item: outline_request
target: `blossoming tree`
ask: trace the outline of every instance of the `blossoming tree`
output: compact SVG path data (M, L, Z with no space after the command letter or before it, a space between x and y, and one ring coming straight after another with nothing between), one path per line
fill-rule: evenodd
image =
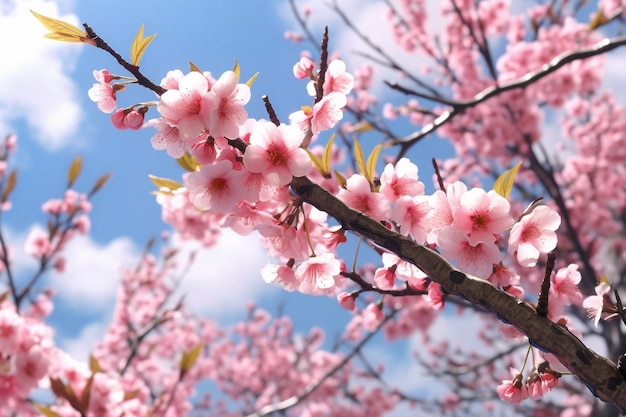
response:
M601 85L604 53L626 44L619 32L625 11L620 2L600 1L591 12L583 2L552 2L513 14L504 0L441 1L444 29L437 37L428 31L425 1L388 2L387 20L399 46L427 64L420 70L403 66L351 21L336 2L332 6L346 24L372 48L371 61L399 72L388 87L410 97L407 102L379 103L371 91L374 65L351 69L329 51L329 32L322 33L320 47L306 23L310 8L295 15L318 53L294 58L293 76L305 80L310 102L281 121L266 96L267 115L249 116L246 109L256 75L242 83L239 65L216 77L192 64L188 71L172 70L157 84L144 76L139 61L153 38L139 31L127 61L86 24L83 29L37 14L53 39L83 43L107 51L127 73L98 69L89 96L119 129L152 129L151 147L168 152L186 171L179 180L152 177L165 220L185 239L196 239L208 246L218 244L221 227L243 234L257 232L272 261L259 272L264 281L307 294L336 297L339 304L355 313L342 338L343 350L331 352L321 349L322 333L294 336L289 318L274 318L251 305L249 318L228 332L186 311L183 302L172 298L177 278L170 275L178 257L168 245L157 258L147 250L137 267L124 272L112 324L87 365L77 362L55 347L44 319L51 309L52 293L35 285L49 268L64 269L63 246L77 233L88 233L90 200L107 180L103 176L86 195L72 190L81 167L79 158L70 166L65 197L44 204L50 225L29 235L27 250L41 266L23 286L11 277L11 250L0 238L2 266L8 281L0 312L1 375L0 402L7 415L88 416L180 416L195 409L209 415L268 415L275 413L316 416L381 415L410 405L432 415L480 415L611 416L626 410L626 380L620 357L626 350L625 315L620 296L623 287L626 207L624 109ZM447 386L447 392L416 396L386 383L381 370L362 357L362 346L379 330L390 340L423 334L424 348L414 353L421 366ZM427 333L439 314L457 314L485 324L477 338L485 349L456 350L430 341ZM454 144L455 158L434 162L436 190L429 193L410 157L434 132ZM558 153L547 147L541 121L557 113L565 141ZM158 95L157 101L121 104L128 84L136 84ZM209 390L203 399L194 398L196 385L208 378L229 400L221 401ZM16 176L4 168L1 203L7 208ZM16 144L11 135L3 144L3 167ZM396 118L415 124L414 133L397 132ZM38 400L34 388L48 387L55 399ZM593 336L601 336L601 355L585 344ZM358 254L361 249L369 254L367 263ZM507 41L502 52L493 45Z

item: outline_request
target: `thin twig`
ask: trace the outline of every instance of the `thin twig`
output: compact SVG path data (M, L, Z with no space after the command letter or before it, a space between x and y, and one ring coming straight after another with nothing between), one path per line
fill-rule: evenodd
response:
M420 130L412 134L400 139L392 141L389 145L400 145L401 147L398 158L404 156L408 151L410 147L426 136L452 120L454 116L491 98L507 91L526 87L552 73L563 66L574 61L580 60L599 55L610 51L626 44L626 36L620 36L612 38L608 38L601 41L589 48L563 53L554 58L535 71L530 72L521 77L501 84L488 87L469 100L462 100L456 101L451 110L446 111L441 114L432 122L425 126Z

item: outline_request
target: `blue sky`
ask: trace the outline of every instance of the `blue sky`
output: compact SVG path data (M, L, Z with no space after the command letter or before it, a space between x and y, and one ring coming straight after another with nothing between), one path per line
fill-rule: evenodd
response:
M46 221L38 208L45 200L61 195L65 184L67 167L76 154L83 155L84 167L77 186L86 192L100 175L111 171L112 179L94 199L91 236L68 246L68 272L48 279L58 292L51 322L57 329L57 341L76 355L87 355L91 342L102 336L114 300L120 268L134 264L147 239L159 235L165 226L160 219L160 209L150 192L155 188L146 177L150 174L178 179L182 172L173 159L149 146L153 130L117 131L86 95L93 82L92 70L105 68L121 75L126 75L112 57L94 48L43 39L45 31L27 10L31 10L78 24L86 22L121 55L128 56L131 41L143 22L146 35L158 33L140 64L145 74L157 83L170 69L188 70L188 60L218 76L239 61L244 79L259 71L248 110L250 117L266 117L260 97L267 93L283 122L290 113L309 103L304 82L293 79L292 67L308 44L295 45L283 39L284 30L297 30L286 0L202 2L198 1L94 0L81 2L68 0L0 0L0 86L0 135L14 131L19 137L18 151L13 162L19 169L18 187L13 195L13 209L5 215L2 227L18 251L29 228ZM226 324L245 316L245 303L252 299L273 312L280 303L294 318L296 327L305 331L317 324L327 328L329 340L351 316L330 299L289 294L262 281L257 270L269 260L254 236L240 237L226 232L221 244L201 254L184 283L191 309ZM349 53L360 48L352 35L342 30L336 15L321 5L314 9L312 24L319 35L322 24L330 25L331 50L341 50L350 70L363 60ZM342 0L341 4L358 24L381 29L379 1ZM431 190L430 158L451 154L439 139L432 139L414 156L423 180ZM132 86L118 96L120 107L155 98L151 92ZM434 340L467 328L468 324L442 317ZM389 351L380 343L370 348L379 358L406 357L407 352ZM400 361L396 361L396 379L415 378ZM15 254L20 272L26 276L30 265L24 254ZM375 32L380 43L393 50L386 31ZM607 70L607 84L619 77L619 64ZM547 132L558 134L558 126L546 126ZM401 57L410 66L416 57ZM435 29L438 20L434 19L429 24ZM158 117L152 109L149 116Z
M46 222L38 207L47 199L61 195L65 184L67 167L76 154L82 155L84 167L76 188L88 190L100 175L109 172L113 174L106 186L93 200L92 233L67 248L68 268L66 273L49 277L47 282L56 289L55 310L51 318L59 344L86 358L91 342L102 335L115 297L117 281L121 267L133 265L148 239L158 235L166 227L160 220L160 208L150 193L155 188L147 178L149 174L179 179L182 171L166 153L153 150L149 142L153 130L118 131L87 97L87 91L94 82L92 70L105 68L120 75L126 75L113 59L102 51L88 46L55 42L42 38L45 31L27 10L32 9L44 15L60 18L76 25L86 22L115 49L127 57L131 42L141 24L145 24L145 34L158 33L141 62L143 72L157 83L171 69L187 71L189 61L217 75L232 68L237 58L244 79L259 71L248 110L250 117L266 117L260 96L268 94L280 118L285 121L290 113L311 102L303 82L293 78L292 67L303 49L313 50L308 44L294 45L284 39L284 31L298 29L289 14L287 1L255 1L210 2L93 1L87 2L28 0L0 2L0 36L14 41L1 43L0 54L6 58L0 69L0 82L8 87L0 97L0 134L15 132L19 137L18 151L13 162L19 169L18 187L13 195L14 207L6 216L3 227L16 247L16 264L21 276L26 278L33 265L20 251L24 238L30 227ZM350 317L333 299L309 297L287 293L262 281L257 271L269 260L254 236L242 237L226 232L220 244L202 253L183 284L190 308L226 324L245 316L245 302L252 300L274 312L282 304L287 313L294 316L297 328L307 331L313 325L325 325L330 340ZM152 92L131 86L118 95L119 107L154 99ZM320 22L334 19L327 10L321 10L315 24L320 34ZM339 45L341 35L331 27L331 45ZM193 245L185 244L183 249L191 252ZM159 116L153 109L150 117ZM242 252L247 262L241 262Z

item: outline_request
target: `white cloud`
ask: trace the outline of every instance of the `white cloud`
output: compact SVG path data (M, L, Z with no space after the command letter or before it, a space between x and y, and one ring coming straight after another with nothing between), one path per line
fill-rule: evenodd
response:
M120 237L104 245L96 243L88 236L77 236L68 243L62 254L67 259L67 269L62 273L52 273L50 283L57 293L56 299L68 304L77 309L97 312L112 308L120 281L120 274L123 268L134 266L139 258L140 250L128 237Z
M224 229L218 243L210 248L203 248L194 242L175 242L180 249L179 254L181 261L187 258L190 253L196 252L194 263L183 279L180 292L185 295L186 304L193 312L216 319L234 314L239 315L244 311L246 301L257 300L262 296L283 291L278 286L265 283L260 276L260 269L270 260L266 250L262 247L256 234L241 236L228 229Z
M89 355L93 352L93 348L96 342L101 341L108 328L108 324L103 321L99 321L90 324L83 327L79 335L74 338L67 338L63 339L59 342L59 346L70 356L75 359L81 361L88 361Z
M31 136L48 149L55 150L67 145L77 131L82 114L77 98L77 89L69 74L82 48L81 45L58 42L43 38L44 34L48 32L35 18L30 12L31 9L43 15L61 19L80 27L77 17L71 14L60 14L58 2L46 0L3 0L0 10L0 54L3 63L0 67L0 83L3 87L0 96L0 135L12 130L12 122L23 119L35 133Z

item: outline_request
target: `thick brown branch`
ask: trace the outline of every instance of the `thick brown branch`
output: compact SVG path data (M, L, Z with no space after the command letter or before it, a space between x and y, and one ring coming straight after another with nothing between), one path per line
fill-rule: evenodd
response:
M353 231L369 239L376 244L392 252L421 269L447 293L458 295L494 313L501 321L511 324L528 337L531 344L553 354L599 398L615 405L622 411L626 410L626 382L618 370L615 364L586 347L580 340L565 328L540 315L531 305L495 287L487 281L464 273L456 269L438 253L406 237L388 229L377 221L348 207L321 187L304 177L293 178L291 185L295 193L308 203L332 216L345 228Z

